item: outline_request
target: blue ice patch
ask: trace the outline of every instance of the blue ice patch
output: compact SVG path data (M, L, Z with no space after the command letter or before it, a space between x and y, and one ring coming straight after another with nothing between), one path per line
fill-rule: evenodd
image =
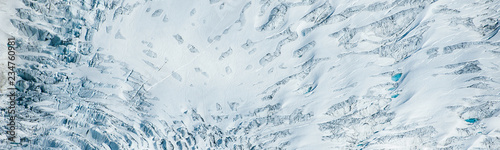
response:
M307 92L303 94L307 94L310 93L315 90L315 88L318 86L317 85L309 87Z
M464 120L469 123L474 123L478 121L478 119L476 118L471 118Z
M392 95L391 98L396 98L400 95L398 94L394 94L396 95Z
M309 87L307 92L304 94L310 93L313 89L313 87Z
M218 139L217 142L217 146L221 145L223 141L221 140L223 139Z
M391 91L396 90L394 89L396 88L392 87L387 90Z
M393 75L391 79L396 82L401 78L402 74L403 73L399 73L394 75Z

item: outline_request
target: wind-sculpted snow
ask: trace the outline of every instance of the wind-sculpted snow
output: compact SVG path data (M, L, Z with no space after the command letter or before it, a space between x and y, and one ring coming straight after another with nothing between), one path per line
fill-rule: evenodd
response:
M16 143L9 142L6 136L0 136L2 149L254 149L500 149L500 25L500 1L435 0L343 1L311 0L260 0L256 1L196 0L175 1L169 0L138 1L134 0L17 0L0 4L1 9L16 15L3 16L16 31L11 33L17 40L18 63L16 88L18 92L17 114L18 126ZM6 126L8 118L3 116L2 126ZM3 134L8 128L0 128Z

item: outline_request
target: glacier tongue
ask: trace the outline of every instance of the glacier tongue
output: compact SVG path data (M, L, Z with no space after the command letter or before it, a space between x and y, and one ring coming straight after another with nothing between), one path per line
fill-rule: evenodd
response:
M365 1L293 0L228 1L224 0L184 1L158 0L147 1L127 0L20 0L1 3L2 33L0 37L3 42L10 36L16 37L18 57L16 73L19 79L15 85L18 91L17 118L18 124L16 144L7 140L7 136L0 136L2 149L245 149L500 149L500 16L500 3L496 1L414 0ZM2 126L7 126L8 114L2 110ZM2 108L6 107L6 94L2 94ZM3 57L7 48L1 45ZM0 128L4 134L8 128Z

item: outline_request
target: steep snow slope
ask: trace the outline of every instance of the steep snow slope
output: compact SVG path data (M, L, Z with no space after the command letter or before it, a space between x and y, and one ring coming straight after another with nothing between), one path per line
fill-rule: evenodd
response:
M21 79L17 82L18 98L19 144L11 144L5 135L0 136L2 140L1 148L112 149L383 149L439 149L500 149L500 34L500 2L479 0L473 2L464 0L385 0L363 1L291 0L270 1L186 0L181 1L165 0L144 1L126 0L105 1L89 0L22 0L2 2L2 41L6 41L7 35L16 37L18 45L18 74ZM2 56L6 48L2 44ZM8 129L1 128L3 134Z

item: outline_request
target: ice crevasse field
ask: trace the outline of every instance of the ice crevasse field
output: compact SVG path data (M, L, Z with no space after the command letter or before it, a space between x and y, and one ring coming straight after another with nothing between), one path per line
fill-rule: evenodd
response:
M500 149L500 12L500 1L494 0L168 0L6 0L0 2L0 47L1 97L0 149L177 149L181 150L192 149L386 149ZM7 40L15 36L16 44L17 137L15 142L8 140L7 87Z

